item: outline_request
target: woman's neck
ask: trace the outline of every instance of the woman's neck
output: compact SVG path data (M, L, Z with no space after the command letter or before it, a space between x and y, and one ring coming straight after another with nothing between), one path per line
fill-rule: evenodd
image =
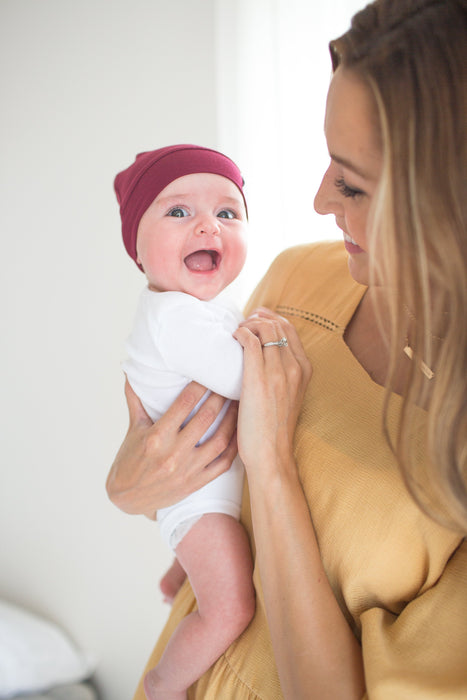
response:
M369 287L363 296L344 333L344 340L354 356L375 383L385 387L387 379L389 364L389 336L385 334L384 329L389 329L389 310L381 289L376 287ZM393 389L394 393L403 394L410 370L410 359L406 357L401 361L399 370L394 382Z

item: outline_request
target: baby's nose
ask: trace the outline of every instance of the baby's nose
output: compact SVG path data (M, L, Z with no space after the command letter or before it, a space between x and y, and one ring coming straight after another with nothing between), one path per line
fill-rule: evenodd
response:
M207 234L214 235L219 234L220 230L219 222L216 217L206 216L200 218L196 225L195 231L198 235Z

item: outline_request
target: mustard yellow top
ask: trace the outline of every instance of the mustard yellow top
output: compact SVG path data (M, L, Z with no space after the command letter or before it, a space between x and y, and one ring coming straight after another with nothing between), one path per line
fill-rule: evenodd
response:
M363 650L367 695L372 700L418 700L467 698L467 546L460 536L430 521L413 502L402 483L393 456L383 437L381 414L384 388L374 383L347 347L342 335L366 289L351 279L342 243L326 243L295 247L280 255L254 293L248 310L262 304L276 310L294 323L313 366L313 374L296 431L296 460L314 524L325 569L338 601ZM250 626L189 692L189 700L278 700L282 698L266 622L260 580L256 569L254 578L257 594L257 612ZM176 623L194 607L194 598L188 583L180 591L167 624L147 666L155 666ZM254 545L247 488L241 517ZM400 398L394 395L389 429L394 429ZM133 700L145 700L141 683ZM423 428L424 412L420 411L420 432Z

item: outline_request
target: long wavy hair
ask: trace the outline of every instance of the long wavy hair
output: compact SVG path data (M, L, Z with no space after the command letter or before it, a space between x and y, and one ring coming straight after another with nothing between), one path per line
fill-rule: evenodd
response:
M389 340L390 359L384 416L386 434L395 452L407 487L422 509L446 525L467 534L467 0L377 0L355 15L348 32L329 44L334 71L340 64L365 82L372 92L379 116L383 153L383 170L370 219L372 256L371 280L381 282L391 291ZM400 367L408 328L414 358L405 388L397 436L389 436L387 416L394 379ZM420 402L427 408L427 419L423 421L427 462L413 459L414 446L420 435ZM434 369L434 377L429 381L423 371L427 366Z

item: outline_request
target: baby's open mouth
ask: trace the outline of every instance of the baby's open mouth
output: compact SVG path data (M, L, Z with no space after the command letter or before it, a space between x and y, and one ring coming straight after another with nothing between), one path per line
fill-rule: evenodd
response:
M185 258L184 262L188 269L192 271L209 271L217 268L220 261L220 253L214 250L199 250L192 253Z

